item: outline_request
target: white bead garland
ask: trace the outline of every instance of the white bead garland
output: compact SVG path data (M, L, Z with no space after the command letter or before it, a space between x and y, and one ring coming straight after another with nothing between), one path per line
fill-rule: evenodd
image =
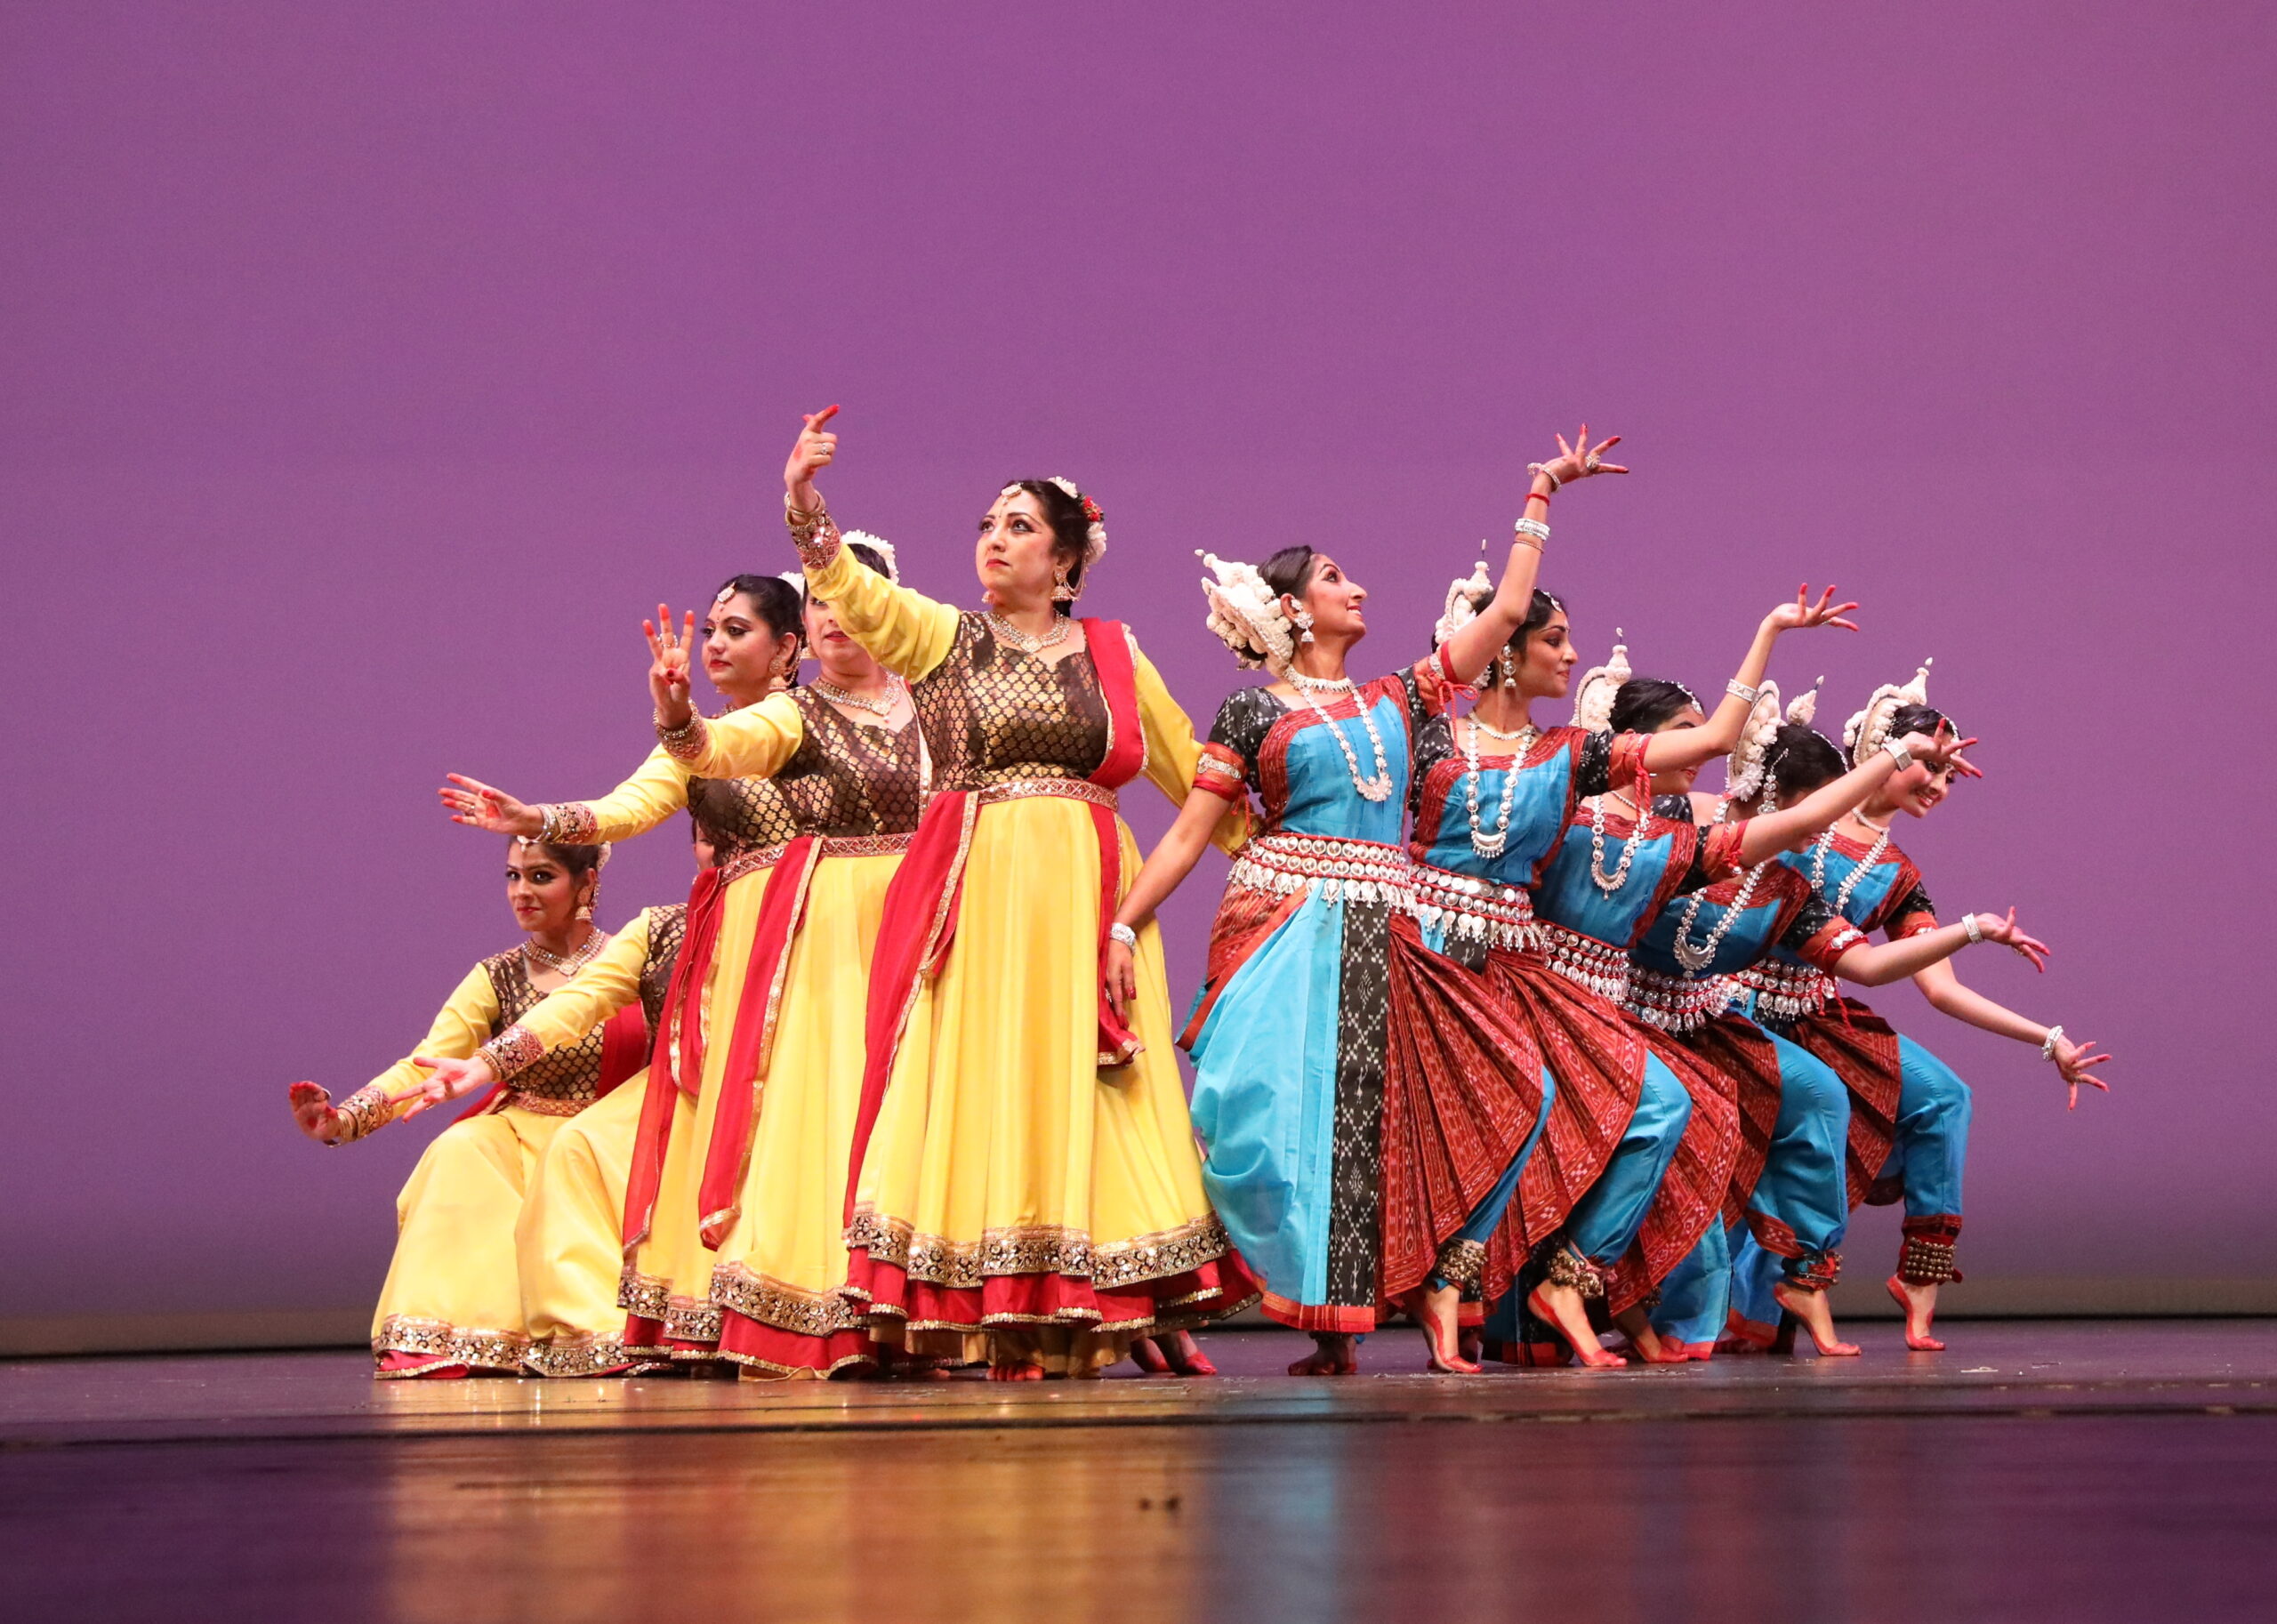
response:
M1504 769L1504 781L1500 799L1500 827L1490 831L1483 825L1480 814L1480 790L1482 773L1478 744L1479 735L1487 729L1473 716L1464 752L1468 769L1467 792L1470 845L1478 856L1491 859L1501 856L1506 849L1513 817L1516 789L1525 756L1539 736L1539 730L1529 724L1514 735L1496 735L1516 744L1510 766Z
M1305 704L1318 715L1344 753L1355 788L1363 798L1376 803L1388 799L1393 786L1386 749L1369 705L1360 701L1356 685L1349 678L1328 679L1312 677L1291 670L1285 677ZM1317 692L1353 697L1373 750L1375 770L1373 777L1364 776L1356 752L1324 705L1315 696Z

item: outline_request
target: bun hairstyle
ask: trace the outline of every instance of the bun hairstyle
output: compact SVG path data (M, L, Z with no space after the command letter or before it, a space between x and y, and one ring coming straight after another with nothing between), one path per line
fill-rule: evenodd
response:
M1790 721L1780 725L1765 756L1765 776L1780 806L1790 806L1825 784L1845 775L1845 763L1841 752L1831 742L1806 724Z
M1281 602L1283 593L1300 596L1314 567L1315 555L1311 548L1300 545L1278 551L1261 568L1206 552L1198 553L1213 576L1201 583L1208 606L1207 628L1226 645L1243 669L1269 669L1278 673L1287 671L1293 659L1298 635Z
M1052 530L1052 558L1067 565L1066 584L1072 595L1080 597L1088 568L1106 551L1102 512L1096 502L1082 494L1072 482L1061 477L1015 480L1006 485L1000 494L1008 496L1020 491L1036 497Z
M1613 732L1652 733L1688 708L1698 708L1697 697L1681 684L1657 679L1634 678L1622 682L1615 693L1606 723Z

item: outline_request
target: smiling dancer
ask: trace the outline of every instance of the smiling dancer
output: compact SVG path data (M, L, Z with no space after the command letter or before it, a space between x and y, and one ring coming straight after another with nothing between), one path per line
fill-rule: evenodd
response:
M430 1141L398 1199L398 1240L375 1314L371 1343L382 1378L453 1378L473 1372L520 1373L531 1351L516 1249L530 1180L562 1124L636 1075L648 1060L648 1032L659 1015L680 932L672 912L643 913L626 932L640 943L637 968L626 966L640 993L605 1024L569 1041L561 1029L534 1033L527 1024L546 995L572 984L613 945L591 921L603 847L517 840L510 844L506 873L509 901L527 940L475 966L454 992L419 1049L334 1106L326 1089L305 1081L289 1089L294 1115L304 1133L326 1145L346 1144L425 1111L448 1096L430 1073L442 1063L482 1056L487 1075L502 1080L490 1097ZM623 1364L622 1350L603 1350L606 1363Z
M1098 971L1114 904L1138 852L1114 809L1119 787L1142 774L1177 800L1190 791L1197 750L1187 721L1120 623L1068 617L1106 546L1099 509L1062 478L1005 485L982 517L974 559L988 608L963 614L892 582L852 554L813 482L835 456L834 407L809 416L785 465L786 517L812 592L830 602L839 627L908 685L933 772L933 798L887 901L868 992L866 1071L854 1137L849 1290L867 1306L873 1334L925 1355L988 1359L994 1379L1097 1374L1141 1337L1232 1311L1253 1296L1204 1197L1184 1094L1173 1060L1159 939L1137 938L1138 997L1119 1009L1102 998ZM749 770L753 728L736 716L709 724L691 718L684 759L708 773Z
M1414 918L1412 868L1401 839L1414 736L1442 712L1448 686L1475 679L1525 618L1547 529L1545 492L1556 482L1616 471L1582 433L1536 480L1501 583L1475 616L1415 667L1358 685L1346 663L1365 632L1364 591L1331 557L1299 544L1253 567L1210 557L1210 625L1246 668L1266 667L1275 679L1229 697L1213 726L1195 792L1122 904L1121 923L1142 923L1192 869L1219 808L1256 793L1264 807L1262 831L1240 853L1215 920L1205 986L1186 1035L1196 1068L1195 1119L1206 1144L1209 1191L1276 1319L1313 1331L1318 1349L1291 1373L1348 1374L1357 1368L1353 1340L1396 1304L1425 1326L1432 1370L1476 1370L1457 1347L1455 1290L1439 1254L1465 1218L1532 1144L1542 1116L1541 1065L1528 1032L1497 1009L1474 977L1422 945Z
M1952 1258L1962 1220L1962 1177L1971 1102L1969 1089L1949 1067L1857 1001L1840 996L1822 970L1782 948L1735 977L1747 1014L1809 1050L1841 1075L1853 1095L1847 1153L1850 1203L1905 1202L1901 1263L1886 1287L1907 1314L1907 1345L1917 1351L1942 1350L1931 1330L1941 1283L1959 1277ZM1782 860L1804 875L1827 906L1863 934L1881 929L1892 943L1940 929L1919 871L1893 841L1891 824L1899 814L1922 818L1946 800L1956 776L1951 760L1927 759L1910 764L1803 853ZM1913 976L1932 1007L1975 1026L2037 1046L2055 1065L2075 1107L2080 1086L2108 1088L2092 1071L2112 1057L2068 1038L2062 1025L2042 1025L1968 989L1943 959ZM1872 760L1895 735L1952 736L1951 722L1926 703L1927 662L1909 684L1879 687L1845 730L1853 761ZM1779 1273L1775 1258L1743 1244L1734 1272L1735 1312L1756 1326L1776 1314L1766 1283ZM1790 739L1792 791L1798 792L1841 770L1842 759L1830 744ZM2046 951L2025 938L2008 944L2040 967ZM1971 915L1960 926L1971 942L1985 935L1982 916Z

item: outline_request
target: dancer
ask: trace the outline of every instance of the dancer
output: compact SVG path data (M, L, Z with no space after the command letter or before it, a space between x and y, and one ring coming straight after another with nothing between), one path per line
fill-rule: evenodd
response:
M1098 507L1061 478L1006 485L982 518L975 559L988 609L963 614L893 583L850 554L813 483L836 453L832 408L809 416L785 466L786 516L812 591L830 603L840 628L907 682L932 767L933 799L888 900L869 985L866 1071L853 1147L849 1290L867 1308L873 1334L923 1355L988 1359L996 1379L1096 1374L1139 1337L1231 1312L1253 1295L1204 1196L1185 1098L1172 1057L1159 940L1151 929L1138 943L1139 996L1122 1011L1105 1004L1098 969L1114 903L1138 855L1114 809L1117 787L1142 772L1173 799L1187 795L1197 752L1188 723L1121 624L1066 616L1106 546ZM706 773L749 770L752 727L735 716L712 724L691 718L684 759Z
M648 1025L658 1018L680 934L676 918L643 913L628 930L643 943L637 976L642 997L575 1041L562 1042L566 1028L538 1036L525 1025L543 996L570 983L611 945L590 921L604 848L595 844L515 840L509 845L507 896L527 941L477 964L454 992L418 1050L334 1106L327 1091L313 1082L294 1083L288 1094L297 1122L310 1138L332 1146L366 1138L392 1122L417 1115L444 1097L429 1074L437 1063L482 1055L499 1083L494 1094L428 1145L398 1200L398 1240L374 1317L372 1342L381 1377L463 1377L473 1371L519 1374L531 1347L517 1266L516 1234L531 1176L562 1123L632 1078L647 1064Z
M721 1318L708 1297L712 1258L698 1237L696 1186L726 1054L727 1014L707 1024L702 1008L731 1013L738 1007L754 933L776 858L800 831L798 817L779 787L768 777L703 781L659 744L632 776L596 801L527 804L481 781L452 774L439 795L454 821L487 831L544 838L621 840L647 831L686 808L707 826L719 853L719 865L697 876L688 904L687 946L669 994L656 1049L668 1063L652 1068L627 1195L620 1301L629 1316L623 1338L630 1346L661 1348L678 1360L709 1360L716 1355ZM802 632L801 591L778 575L737 575L716 593L701 630L705 672L733 713L783 694L797 672ZM658 607L658 623L647 628L653 689L684 683L694 642L692 615L674 635L667 609ZM674 646L669 663L659 650L667 639Z
M1303 544L1278 551L1259 569L1208 555L1210 625L1246 668L1265 667L1275 679L1230 696L1213 726L1194 793L1122 903L1118 923L1140 925L1190 871L1220 808L1258 794L1265 821L1235 863L1213 930L1206 981L1185 1038L1197 1068L1194 1101L1211 1197L1264 1290L1267 1314L1313 1332L1318 1348L1291 1373L1346 1375L1357 1368L1353 1342L1396 1303L1424 1324L1433 1370L1476 1371L1457 1346L1454 1287L1442 1279L1441 1248L1506 1169L1521 1160L1541 1121L1541 1066L1528 1031L1498 1009L1474 977L1422 945L1412 913L1411 866L1401 836L1413 737L1442 712L1447 685L1474 679L1524 619L1547 532L1548 492L1558 482L1617 471L1583 431L1533 482L1501 583L1474 617L1417 666L1360 685L1347 674L1348 657L1366 632L1364 589L1332 558ZM1128 969L1110 959L1110 993Z
M1853 1097L1847 1146L1849 1202L1905 1202L1902 1257L1886 1288L1907 1314L1907 1346L1919 1352L1943 1348L1931 1331L1941 1283L1959 1277L1953 1251L1962 1220L1962 1178L1971 1091L1950 1068L1856 1000L1841 997L1821 969L1779 948L1734 978L1743 1009L1767 1028L1790 1038L1840 1073ZM1946 800L1955 778L1951 760L1929 756L1896 775L1803 853L1782 859L1806 877L1828 906L1863 934L1880 929L1894 942L1938 929L1935 912L1915 866L1894 843L1890 824L1899 814L1921 818ZM2042 1025L1965 987L1950 964L1939 961L1913 977L1932 1006L1972 1025L2034 1045L2055 1065L2075 1108L2080 1085L2108 1089L2093 1070L2112 1058L2067 1037L2062 1025ZM1844 731L1853 761L1872 760L1893 735L1952 736L1951 722L1926 702L1927 662L1909 684L1879 687ZM1734 1280L1742 1312L1762 1303L1776 1261L1743 1246ZM1841 769L1840 754L1796 739L1791 775L1795 793ZM2045 953L2026 940L2009 944L2039 966Z
M1726 1009L1728 978L1777 947L1827 973L1872 986L1917 973L1979 939L2004 942L2032 955L2045 953L2009 916L1978 914L1972 922L1878 946L1826 906L1798 871L1768 858L1661 910L1634 949L1624 1009L1734 1081L1740 1111L1741 1145L1723 1208L1726 1236L1743 1226L1758 1250L1779 1259L1769 1294L1809 1332L1821 1355L1848 1357L1859 1350L1837 1337L1824 1292L1839 1274L1839 1245L1847 1220L1843 1148L1850 1111L1841 1079L1808 1052ZM1755 816L1797 801L1829 779L1798 773L1796 741L1816 738L1807 727L1815 695L1804 695L1782 726L1777 686L1766 681L1729 764L1726 799L1692 795L1693 808L1718 823L1738 805ZM1705 1359L1726 1331L1732 1276L1723 1248L1706 1241L1664 1280L1649 1321L1664 1349ZM1734 1313L1729 1331L1747 1347L1770 1345L1775 1326ZM1684 794L1690 785L1656 774L1655 795Z
M1617 1005L1629 989L1629 952L1669 900L1773 854L1798 833L1822 830L1891 769L1884 758L1799 807L1702 834L1683 801L1655 811L1647 784L1654 771L1673 772L1686 786L1704 760L1734 746L1776 639L1785 630L1849 623L1828 591L1814 604L1806 591L1768 615L1713 717L1705 717L1689 692L1676 683L1629 681L1624 647L1583 679L1575 709L1576 725L1605 740L1591 752L1605 761L1603 792L1576 799L1555 849L1540 867L1532 905L1551 968ZM1583 1298L1603 1294L1613 1320L1648 1363L1682 1357L1661 1349L1642 1309L1645 1298L1703 1236L1712 1248L1739 1140L1736 1106L1729 1081L1644 1022L1630 1020L1658 1057L1619 1150L1573 1212L1564 1238L1536 1249L1545 1276L1525 1300L1537 1320L1549 1322L1584 1363L1599 1363ZM1510 1339L1538 1346L1533 1333L1510 1338L1511 1315L1489 1326ZM1576 778L1598 783L1596 767L1585 761Z

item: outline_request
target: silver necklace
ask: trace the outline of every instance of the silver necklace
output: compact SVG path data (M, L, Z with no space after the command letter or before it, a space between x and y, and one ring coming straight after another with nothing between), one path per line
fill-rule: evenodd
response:
M571 977L599 955L610 939L607 932L595 929L581 945L566 955L557 955L542 947L534 939L523 943L523 952L531 962L551 970L566 978Z
M1476 855L1488 859L1501 856L1506 848L1513 818L1515 792L1525 756L1539 733L1530 723L1511 735L1487 728L1473 715L1464 752L1468 768L1467 793L1470 843ZM1482 824L1480 811L1481 764L1477 741L1482 731L1517 745L1509 767L1504 769L1504 780L1500 799L1500 827L1490 831Z
M1052 628L1041 634L1031 634L1024 631L994 611L990 609L984 617L994 636L999 640L1020 651L1034 655L1058 645L1066 639L1074 623L1067 617L1055 615Z
M1694 894L1678 924L1674 950L1675 957L1685 969L1697 972L1710 967L1722 943L1749 904L1770 860L1754 865L1748 871L1740 891L1702 943L1695 945L1689 937L1707 894L1705 888Z
M808 685L810 691L830 702L884 718L891 712L898 697L900 683L897 678L889 675L885 693L881 698L873 698L856 694L824 679L817 679Z
M1330 679L1311 677L1292 670L1287 672L1287 680L1296 689L1304 703L1319 716L1344 754L1354 785L1362 797L1374 803L1388 799L1393 787L1387 752L1370 706L1359 701L1356 686L1349 678ZM1373 750L1375 770L1373 777L1364 776L1357 755L1348 739L1316 695L1322 693L1353 697Z
M1608 896L1620 891L1626 883L1645 831L1645 815L1638 808L1632 836L1624 841L1621 856L1614 871L1609 875L1604 868L1605 833L1605 802L1615 791L1592 799L1591 808L1592 849L1590 872L1593 882ZM1624 804L1634 806L1622 797Z
M1866 854L1840 885L1830 902L1834 912L1847 918L1846 906L1868 872L1876 865L1891 843L1891 829L1874 825L1862 818L1858 819L1868 828L1878 828L1878 837ZM1811 878L1814 888L1824 894L1827 856L1837 836L1834 828L1830 826L1814 842Z

